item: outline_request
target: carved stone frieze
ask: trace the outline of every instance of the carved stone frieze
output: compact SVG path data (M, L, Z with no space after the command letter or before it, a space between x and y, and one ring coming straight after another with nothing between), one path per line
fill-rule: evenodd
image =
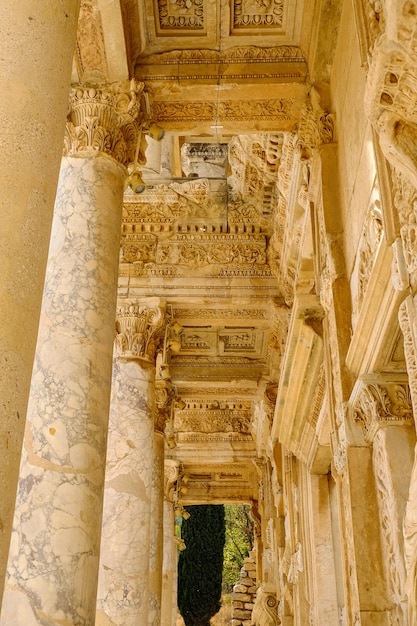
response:
M120 260L123 263L148 263L155 262L157 245L157 239L155 235L148 233L125 236L122 241Z
M256 392L256 388L246 387L235 387L232 395L230 387L213 387L206 385L202 388L187 387L186 385L178 385L178 391L181 397L186 397L198 395L205 396L225 396L229 399L236 396L253 396Z
M177 432L217 433L238 433L248 435L250 434L251 415L250 411L222 408L224 409L194 410L177 411L175 416L174 427Z
M172 122L219 121L231 121L278 120L287 121L297 117L300 101L294 98L285 99L263 99L246 101L224 100L217 102L197 101L190 102L182 101L153 101L153 117L159 122Z
M89 154L93 153L104 152L126 166L133 161L139 129L140 97L143 90L143 84L135 81L128 83L117 83L102 87L90 87L78 86L72 88L70 94L70 108L67 119L64 149L64 153L69 156L81 153Z
M163 325L163 313L161 307L132 302L118 307L117 311L116 320L115 354L120 357L137 359L141 359L149 362L154 363L156 350L156 334Z
M291 61L305 61L305 57L300 47L287 45L262 47L250 45L251 46L236 46L220 51L209 49L179 49L151 55L140 57L140 62L141 66L154 65L165 65L192 64L203 65L215 63L215 64L226 65L240 63L245 65L253 63L275 63Z
M156 260L158 264L175 264L191 266L199 266L210 264L227 264L231 263L266 264L265 252L266 244L265 237L260 235L253 235L241 236L229 234L198 233L194 235L182 234L174 235L171 239L158 245Z
M214 320L223 319L234 319L245 318L261 320L269 319L269 312L265 309L254 309L230 308L226 309L212 308L196 309L178 308L173 308L173 316L176 318L216 319Z

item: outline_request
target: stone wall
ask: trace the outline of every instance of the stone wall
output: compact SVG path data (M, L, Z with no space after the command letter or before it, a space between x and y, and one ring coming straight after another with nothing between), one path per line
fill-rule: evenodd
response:
M232 626L251 626L251 621L252 611L255 601L257 588L256 583L256 571L255 552L253 549L248 557L244 559L244 563L241 569L239 582L234 586L232 594Z

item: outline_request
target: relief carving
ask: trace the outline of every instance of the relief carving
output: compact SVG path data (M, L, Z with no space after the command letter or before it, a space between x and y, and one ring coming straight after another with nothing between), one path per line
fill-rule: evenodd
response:
M266 263L265 249L266 243L264 236L251 235L239 237L229 234L218 235L206 233L191 235L179 234L174 236L167 242L161 242L157 248L156 262L162 264L176 264L190 266L199 266L211 264L226 264L233 263L262 264Z
M140 57L140 65L178 65L179 63L186 64L201 65L214 64L227 65L231 64L270 63L286 62L289 58L293 61L305 62L306 60L302 51L299 47L287 45L266 47L254 46L236 46L220 51L205 49L179 49L161 53Z
M276 99L241 101L234 100L215 102L187 102L183 101L167 102L155 101L152 108L155 120L161 122L193 122L197 120L204 121L228 121L279 120L290 120L296 117L300 105L299 101L293 98L286 99Z
M353 322L355 324L360 314L360 312L376 257L383 234L383 228L382 215L379 198L375 198L368 209L361 235L357 255L356 270L358 283L356 296L353 305Z
M390 595L396 605L392 612L394 623L399 625L407 623L406 616L403 612L405 596L405 569L400 544L399 531L400 527L398 517L395 491L392 479L392 473L389 456L386 446L386 435L383 430L379 430L373 439L373 460L381 529L383 538L382 544L390 588Z
M204 0L156 0L157 7L158 23L160 34L172 35L172 31L178 30L183 31L204 31Z
M251 28L264 29L277 28L282 27L284 15L284 0L233 0L232 8L233 16L233 28L239 30Z
M258 589L252 613L252 624L255 626L277 626L281 624L278 612L278 602L276 592L271 589L267 589L267 585L263 584Z
M74 58L79 78L81 82L101 82L106 80L108 71L100 12L97 6L97 1L84 0L81 4L78 22L76 49Z
M373 47L371 61L367 78L367 86L365 102L368 116L379 134L381 147L388 161L405 175L417 187L417 167L416 148L417 144L416 117L417 74L415 60L415 54L417 34L417 17L414 3L407 0L381 3L383 11L375 11L375 15L384 16L384 20L379 24L384 30ZM376 10L378 5L374 4Z
M250 435L251 414L245 411L238 411L226 409L216 410L213 409L208 411L193 411L189 410L181 412L177 412L175 416L175 431L180 432L213 433L238 433L246 435Z

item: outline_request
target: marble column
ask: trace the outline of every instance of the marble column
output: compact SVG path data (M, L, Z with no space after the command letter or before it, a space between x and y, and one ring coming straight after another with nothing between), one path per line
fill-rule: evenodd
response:
M164 514L163 518L164 530L164 540L163 557L162 580L161 611L161 626L174 626L175 622L174 616L176 615L176 592L175 584L177 561L176 557L177 549L177 545L174 540L175 522L173 504L168 500L164 500Z
M155 339L163 321L163 312L158 299L145 302L128 303L118 308L116 341L109 428L101 550L97 604L96 626L118 625L123 626L146 625L148 620L149 574L153 449L155 401Z
M164 542L163 535L164 493L164 444L165 440L163 431L164 421L162 418L162 422L156 424L154 435L154 450L151 505L150 559L149 566L149 594L148 603L149 607L148 622L149 626L160 626L161 620L162 573L163 551L163 546Z
M137 86L131 84L126 89L117 85L99 89L74 89L71 93L71 106L67 125L66 154L62 162L55 208L35 362L32 379L4 599L0 622L4 626L74 624L88 626L94 623L96 587L100 538L107 427L109 406L121 215L128 149L128 141L123 138L124 126L128 126L128 137L139 110Z
M2 29L0 44L0 318L0 490L0 600L2 595L11 532L23 434L38 327L54 202L61 158L80 0L68 0L58 3L52 2L2 0L0 4L0 22Z
M164 489L165 495L163 509L163 551L162 574L161 617L161 626L175 626L177 614L177 544L174 538L175 534L174 491L175 484L179 476L179 461L167 458L164 462L165 488Z

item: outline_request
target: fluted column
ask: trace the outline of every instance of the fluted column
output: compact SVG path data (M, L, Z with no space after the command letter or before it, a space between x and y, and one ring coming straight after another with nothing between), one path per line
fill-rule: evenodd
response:
M2 595L13 516L21 450L42 296L54 202L61 158L79 8L80 0L66 0L60 3L52 2L2 0L0 4L0 21L2 33L0 40L0 334L0 509L0 600Z
M5 593L0 623L6 626L73 624L89 626L94 623L107 429L108 420L122 203L132 126L138 113L138 87L117 85L106 88L74 89L71 94L71 109L67 126L66 155L62 162L55 208L38 339L29 403Z
M159 300L151 299L140 303L128 303L118 308L115 356L114 362L106 473L96 625L141 626L147 624L148 615L150 539L155 399L155 340L164 320Z

